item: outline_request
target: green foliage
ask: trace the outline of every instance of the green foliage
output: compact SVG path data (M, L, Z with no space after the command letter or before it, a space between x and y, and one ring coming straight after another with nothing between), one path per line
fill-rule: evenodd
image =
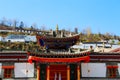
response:
M27 50L36 51L40 51L41 49L41 48L37 43L33 42L26 43L22 42L13 42L15 43L7 42L0 42L0 49L4 50L8 50L21 51L29 51Z

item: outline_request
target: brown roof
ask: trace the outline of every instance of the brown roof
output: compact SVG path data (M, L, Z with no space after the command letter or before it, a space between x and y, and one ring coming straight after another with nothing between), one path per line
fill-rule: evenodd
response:
M11 27L4 26L0 26L0 30L13 30L13 28Z

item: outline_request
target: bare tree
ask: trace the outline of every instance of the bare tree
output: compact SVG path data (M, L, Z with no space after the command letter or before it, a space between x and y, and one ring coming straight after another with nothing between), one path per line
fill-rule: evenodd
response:
M46 29L45 25L42 25L41 28L42 31L45 31Z
M85 35L86 34L87 34L85 29L84 29L80 32Z
M24 23L25 22L21 21L19 27L20 28L22 29L24 27Z
M10 18L8 21L7 19L8 26L10 26L11 28L12 24L12 20Z
M78 34L78 28L77 27L74 29L76 34Z
M33 29L37 29L37 24L35 23L33 23L31 27Z
M16 28L18 24L19 21L15 19L13 21L13 27L15 27Z
M4 16L1 21L1 25L6 25L7 20Z

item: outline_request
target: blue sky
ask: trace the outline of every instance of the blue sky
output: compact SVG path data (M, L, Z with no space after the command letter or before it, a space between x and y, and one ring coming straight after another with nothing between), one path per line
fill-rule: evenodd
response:
M82 31L88 27L90 27L92 32L95 33L99 32L104 33L108 32L112 34L120 35L120 29L119 31L120 25L120 0L0 0L0 19L2 19L4 17L8 19L17 19L18 21L22 21L27 25L29 26L33 24L34 23L36 23L38 27L45 26L46 29L55 29L56 24L58 24L60 29L65 29L73 31L76 26L79 30L80 31Z

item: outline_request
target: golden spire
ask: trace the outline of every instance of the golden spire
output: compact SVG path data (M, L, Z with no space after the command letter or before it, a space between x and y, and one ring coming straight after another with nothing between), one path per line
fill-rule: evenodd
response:
M59 28L58 27L58 23L56 26L56 32L58 32Z

